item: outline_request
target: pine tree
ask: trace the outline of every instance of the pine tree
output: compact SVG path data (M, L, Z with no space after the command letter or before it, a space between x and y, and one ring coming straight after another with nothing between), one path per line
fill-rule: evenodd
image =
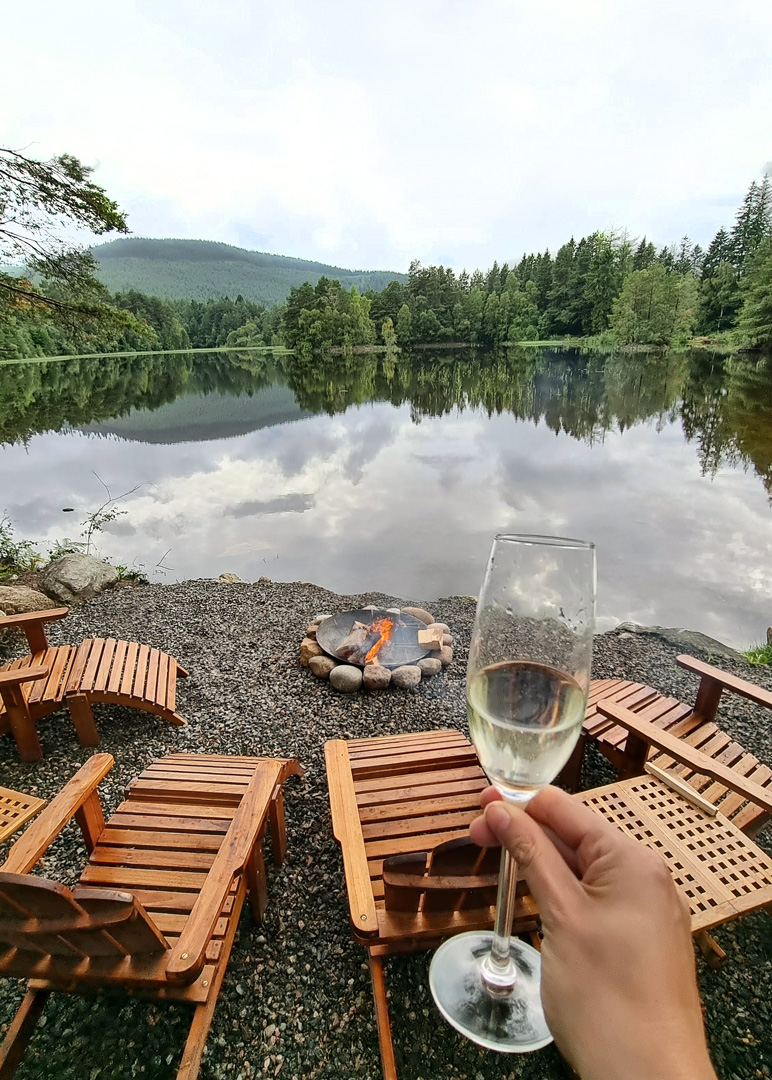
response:
M746 264L772 227L772 196L769 178L766 174L761 184L752 182L743 202L737 212L736 219L730 235L731 260L740 278L746 272Z
M632 258L632 271L646 269L656 261L657 255L656 249L653 243L647 241L645 235L641 240Z
M740 310L737 329L740 337L750 345L765 350L772 350L772 235L764 238L751 258L746 275L742 283L742 306Z
M731 262L731 243L729 235L723 226L715 235L709 246L704 258L702 268L702 278L708 278L715 274L721 262Z

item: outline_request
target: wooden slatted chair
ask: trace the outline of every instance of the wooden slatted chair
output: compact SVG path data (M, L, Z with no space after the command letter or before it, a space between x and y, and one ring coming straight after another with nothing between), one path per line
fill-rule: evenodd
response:
M31 654L0 667L0 733L12 732L23 761L33 762L42 758L42 749L35 728L35 721L67 706L81 746L97 746L100 741L91 706L97 703L126 705L159 716L176 725L187 723L176 711L176 685L178 677L187 677L188 673L175 659L159 649L116 639L87 639L77 646L66 645L49 647L43 624L66 617L69 609L60 608L0 618L0 628L16 628L25 631Z
M479 796L488 783L470 743L457 730L327 743L325 749L334 835L341 846L352 929L355 939L367 948L373 984L384 1080L397 1080L382 960L389 954L433 947L449 935L491 925L497 872L498 851L483 852L465 842L470 822L480 814ZM692 934L713 967L725 954L707 931L757 908L772 909L772 859L701 794L682 781L674 770L646 764L651 774L581 793L575 797L663 857L691 911ZM638 737L712 782L721 784L768 812L772 811L772 792L618 705L600 702L597 709ZM532 898L519 890L514 931L531 930L537 915ZM468 899L470 887L480 889L479 903Z
M480 813L479 796L488 783L471 745L459 731L437 731L367 739L329 741L324 747L334 835L341 846L353 936L367 951L372 981L383 1073L387 1080L396 1080L397 1072L389 1018L383 960L388 955L432 948L449 936L467 930L493 927L499 856L498 851L484 852L467 841L468 825ZM532 900L525 895L518 896L514 927L515 932L536 931L538 922Z
M278 794L287 776L303 774L296 760L176 754L155 763L135 781L113 817L105 824L96 786L114 764L110 754L94 754L13 846L0 872L0 975L29 978L28 990L0 1048L0 1078L12 1077L52 990L82 993L107 987L158 999L188 1002L196 1008L178 1072L178 1080L195 1080L245 898L249 891L254 917L261 919L268 899L262 842L270 818L275 861L282 858L286 844ZM74 889L29 873L73 815L81 826L90 859Z
M671 757L615 721L607 707L624 709L728 767L738 775L772 791L772 771L717 726L715 721L722 692L728 690L756 703L772 709L772 693L689 656L680 655L676 662L682 667L699 675L701 679L694 707L660 694L649 686L620 680L595 680L591 685L587 712L577 750L561 775L560 782L574 792L580 785L582 759L587 745L591 742L617 769L620 780L642 774L647 760L662 768L670 769L674 763ZM737 826L753 836L770 818L767 809L682 764L675 769L689 784L716 804Z

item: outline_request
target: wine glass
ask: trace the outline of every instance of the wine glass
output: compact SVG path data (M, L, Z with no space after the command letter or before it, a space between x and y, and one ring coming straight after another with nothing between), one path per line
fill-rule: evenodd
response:
M470 733L484 772L505 799L523 808L540 789L555 778L569 758L581 731L589 685L595 601L595 552L593 543L550 536L496 535L478 602L469 655L466 690ZM510 935L515 903L516 865L503 847L494 931L475 931L450 937L435 953L430 968L430 985L436 1003L444 1018L463 1034L480 1045L503 1052L524 1052L539 1049L552 1041L540 1001L540 952Z

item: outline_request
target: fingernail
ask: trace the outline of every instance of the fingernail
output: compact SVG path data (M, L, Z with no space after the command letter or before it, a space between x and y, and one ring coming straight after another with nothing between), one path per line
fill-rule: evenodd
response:
M488 826L498 839L502 839L508 828L511 821L510 814L502 802L497 801L488 805L485 810L485 816Z

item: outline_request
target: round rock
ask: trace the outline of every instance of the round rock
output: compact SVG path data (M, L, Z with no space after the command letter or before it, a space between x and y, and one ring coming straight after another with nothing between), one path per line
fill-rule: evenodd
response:
M423 676L428 677L436 675L440 673L442 669L442 665L440 659L433 657L426 657L419 660L417 664L421 671Z
M365 689L372 690L381 690L387 688L390 684L392 675L390 669L377 664L367 664L364 669L363 678L363 685Z
M359 690L363 682L363 674L361 669L355 666L346 664L338 664L330 671L329 678L330 683L336 690L346 693L351 693Z
M431 630L436 630L440 631L443 635L451 633L450 629L445 623L437 622L432 622L427 628Z
M418 685L421 680L422 671L420 667L416 665L404 665L397 668L392 671L391 680L394 685L403 689L409 689Z
M451 663L453 658L453 649L448 646L443 646L440 651L440 656L439 658L442 666L445 667Z
M443 634L442 642L443 646L453 647L453 638L450 633Z
M434 622L434 618L429 612L424 609L416 607L405 607L401 609L404 613L411 615L425 623L428 626Z
M325 679L329 678L330 673L337 665L335 660L328 656L322 655L312 656L308 664L309 668L313 674L319 678Z

